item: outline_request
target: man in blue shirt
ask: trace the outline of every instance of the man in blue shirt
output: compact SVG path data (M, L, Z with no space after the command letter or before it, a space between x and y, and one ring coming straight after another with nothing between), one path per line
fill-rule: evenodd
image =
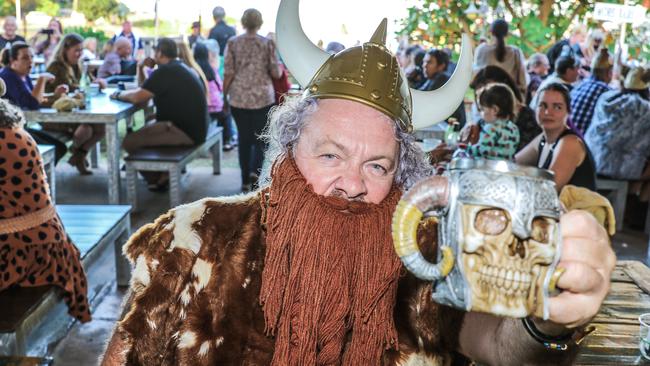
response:
M134 34L132 30L132 26L131 21L125 20L122 25L122 32L119 34L114 36L111 40L114 44L118 38L123 37L127 38L131 41L132 49L132 55L134 58L138 58L138 52L143 49L143 45L141 39Z
M232 27L227 25L224 20L225 16L225 11L222 7L218 6L213 9L213 16L215 23L215 25L210 31L208 38L216 40L218 42L220 49L220 56L223 57L226 46L228 39L236 35L236 30Z
M6 66L0 71L0 78L6 83L6 93L2 98L9 100L10 102L24 110L37 110L41 104L49 102L44 95L45 84L55 79L53 75L49 73L42 73L36 80L36 85L33 84L29 75L33 67L33 53L29 45L23 42L14 42L11 46L3 51L2 56L2 64ZM39 144L47 144L55 146L55 162L57 162L65 155L67 148L65 144L49 134L45 131L28 128L27 130ZM64 84L58 86L55 90L51 100L55 100L68 91L68 86Z
M578 131L584 135L592 121L597 100L605 92L610 90L608 85L612 78L612 72L613 66L610 59L607 48L602 48L592 62L591 68L592 70L592 75L571 91L571 120Z

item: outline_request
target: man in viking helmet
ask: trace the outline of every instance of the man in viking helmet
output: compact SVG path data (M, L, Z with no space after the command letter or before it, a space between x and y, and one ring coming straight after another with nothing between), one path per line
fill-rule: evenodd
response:
M446 365L469 359L488 364L511 365L540 362L555 364L571 361L575 348L563 352L549 350L525 331L521 321L458 311L431 301L431 284L417 279L404 271L392 248L391 216L402 193L430 171L410 131L446 118L461 101L471 77L471 47L466 37L455 74L445 86L433 92L410 91L393 55L385 48L386 20L382 22L368 43L331 55L313 45L303 33L298 16L298 0L282 0L277 19L278 48L290 71L305 88L303 97L287 101L271 113L266 137L270 145L261 190L242 196L206 199L174 208L134 234L123 250L135 266L124 317L118 324L105 355L104 365ZM532 320L540 333L550 337L567 335L595 315L607 291L614 260L605 231L587 214L569 213L562 218L566 271L557 284L566 291L550 306L550 321ZM426 256L436 250L427 243L435 243L435 224L420 226L420 243Z

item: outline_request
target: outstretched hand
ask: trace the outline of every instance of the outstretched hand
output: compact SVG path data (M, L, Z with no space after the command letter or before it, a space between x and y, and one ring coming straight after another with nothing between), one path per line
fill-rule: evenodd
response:
M591 214L584 211L575 210L561 216L560 222L562 239L562 252L558 268L564 268L565 272L558 280L557 287L562 290L560 294L551 298L549 302L549 320L554 323L569 328L585 325L597 314L610 288L610 277L616 262L616 257L611 247L609 237L604 229Z

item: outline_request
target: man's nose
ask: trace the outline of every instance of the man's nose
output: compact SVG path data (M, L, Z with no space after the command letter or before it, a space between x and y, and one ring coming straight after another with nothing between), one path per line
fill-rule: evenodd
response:
M364 178L361 172L355 169L349 169L344 173L335 186L336 189L345 193L347 199L353 200L354 199L362 199L367 193L367 189L365 183Z

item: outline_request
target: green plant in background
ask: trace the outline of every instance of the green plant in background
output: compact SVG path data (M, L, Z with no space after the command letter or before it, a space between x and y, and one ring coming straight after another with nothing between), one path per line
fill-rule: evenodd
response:
M159 21L158 34L178 34L182 32L178 23L160 19ZM146 20L138 20L133 22L133 26L141 30L143 34L141 35L153 36L155 32L155 25L153 19L148 19Z
M48 15L53 16L59 15L58 14L61 7L59 3L52 0L40 0L36 8L36 11L40 11Z
M574 0L570 1L536 0L531 1L517 0L486 0L486 2L469 0L423 0L420 5L409 8L408 16L401 21L401 31L397 34L407 36L411 42L421 43L428 47L447 47L453 45L459 46L461 33L465 32L473 35L476 41L489 35L489 25L486 18L488 14L491 19L504 18L510 20L511 32L508 42L517 46L526 54L543 51L562 37L571 24L577 19L583 18L594 6L596 0ZM467 14L466 11L471 3L479 12ZM627 1L629 5L641 4L640 0ZM604 0L605 2L622 3L614 0Z
M98 42L102 43L109 39L105 32L101 30L97 30L91 27L67 27L63 30L66 34L71 33L77 33L85 39L91 37L97 38Z
M120 10L120 3L116 0L79 0L78 10L85 15L86 19L91 22L103 17L108 19L113 15L119 14Z
M17 11L15 10L16 4L15 0L0 0L0 16L15 15ZM21 0L21 10L22 14L26 14L28 12L36 10L38 5L39 1L35 0Z
M631 56L636 58L645 60L646 62L650 61L650 21L647 21L641 25L632 33L628 39L628 43L630 47L629 52Z

